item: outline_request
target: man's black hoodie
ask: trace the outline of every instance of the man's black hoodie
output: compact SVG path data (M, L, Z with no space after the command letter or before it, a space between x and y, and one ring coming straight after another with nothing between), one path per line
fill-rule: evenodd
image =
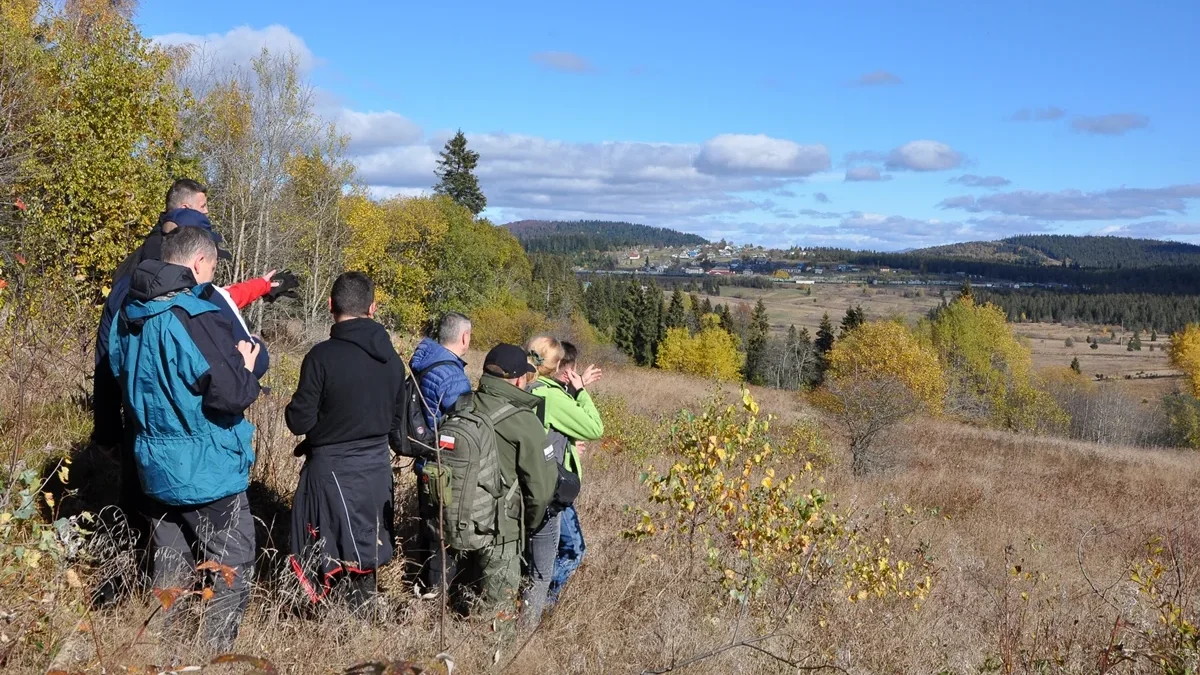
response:
M296 436L305 435L308 446L316 447L376 437L385 437L402 428L404 411L403 404L404 367L383 326L369 318L356 318L333 324L330 339L313 347L303 360L298 387L285 412L286 425Z

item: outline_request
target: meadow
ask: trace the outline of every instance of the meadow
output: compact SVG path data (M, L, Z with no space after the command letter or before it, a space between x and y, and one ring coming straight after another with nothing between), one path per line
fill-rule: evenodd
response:
M1168 363L1166 335L1153 344L1144 334L1141 351L1127 351L1125 343L1132 334L1118 327L1080 324L1012 323L1013 332L1025 339L1032 352L1034 366L1039 369L1069 366L1073 358L1079 358L1082 373L1090 377L1101 376L1106 384L1119 383L1122 390L1137 398L1153 401L1176 388L1181 374ZM770 316L772 332L783 334L790 325L807 328L814 336L824 314L828 313L835 327L848 308L861 305L869 320L900 318L912 324L941 303L940 289L899 286L874 286L826 283L801 286L781 285L772 289L722 287L720 296L706 296L713 304L746 302L751 306L761 298ZM1092 350L1086 341L1089 336L1099 339L1098 349ZM1111 344L1100 337L1111 334L1115 339ZM952 298L957 291L947 288L946 294ZM1065 346L1068 337L1075 343L1070 347Z
M680 409L700 410L716 391L736 401L736 387L659 371L611 365L595 390L607 419L608 438L586 449L585 487L578 504L588 541L587 559L558 606L535 633L504 644L492 632L489 617L462 619L443 616L438 603L416 597L406 565L395 561L379 575L388 609L371 621L335 608L312 617L293 608L299 595L282 567L287 509L299 467L280 417L292 371L282 362L272 375L276 392L255 406L259 454L253 494L259 529L258 585L236 651L269 660L278 673L338 672L354 663L391 660L404 659L444 673L436 655L450 654L458 672L559 673L721 672L736 673L796 672L797 668L851 673L1166 672L1144 658L1131 656L1156 629L1165 597L1197 597L1195 520L1200 514L1200 498L1192 488L1200 477L1193 453L1088 444L981 429L922 417L886 436L891 467L866 478L853 477L839 431L793 392L750 388L764 412L776 414L780 438L797 425L815 424L822 440L796 461L814 463L834 507L867 536L887 536L896 555L923 559L934 583L922 603L890 598L851 603L838 587L816 587L790 606L769 597L742 605L721 591L715 574L678 541L662 536L636 541L625 535L637 522L633 510L650 507L638 476L649 466L663 467L675 461L670 426ZM69 600L80 592L66 583L38 636L46 642L8 651L10 672L44 672L51 655L64 672L96 672L101 665L202 664L194 636L160 633L152 597L81 617ZM81 455L73 463L72 484L82 488L76 499L101 499L112 487L112 466ZM1130 577L1148 558L1162 562L1161 596L1152 597ZM402 516L412 512L412 474L400 464L396 489ZM98 582L100 567L81 566L83 587ZM246 672L244 663L209 667L212 672ZM1164 541L1170 554L1152 554L1155 541ZM401 518L401 547L411 523ZM21 609L9 596L6 612ZM19 640L11 623L5 635Z

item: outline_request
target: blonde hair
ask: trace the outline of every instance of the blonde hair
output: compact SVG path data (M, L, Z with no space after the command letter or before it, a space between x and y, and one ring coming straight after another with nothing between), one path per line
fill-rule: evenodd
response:
M558 369L565 352L560 341L551 336L543 335L532 338L527 347L531 363L537 368L538 375L548 377L554 374Z

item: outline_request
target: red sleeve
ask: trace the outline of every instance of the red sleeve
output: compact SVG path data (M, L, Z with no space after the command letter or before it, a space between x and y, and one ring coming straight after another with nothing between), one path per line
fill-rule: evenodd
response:
M244 308L250 304L266 295L270 291L271 286L270 282L261 277L257 277L235 284L225 287L225 289L230 295L239 310Z

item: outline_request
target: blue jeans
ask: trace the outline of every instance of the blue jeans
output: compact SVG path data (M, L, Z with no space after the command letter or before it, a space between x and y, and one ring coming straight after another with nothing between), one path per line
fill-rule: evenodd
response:
M554 573L551 582L547 601L548 605L557 602L558 597L570 576L580 565L586 551L586 545L582 532L578 516L574 507L568 507L559 514L560 533L559 537L558 554L554 567Z

